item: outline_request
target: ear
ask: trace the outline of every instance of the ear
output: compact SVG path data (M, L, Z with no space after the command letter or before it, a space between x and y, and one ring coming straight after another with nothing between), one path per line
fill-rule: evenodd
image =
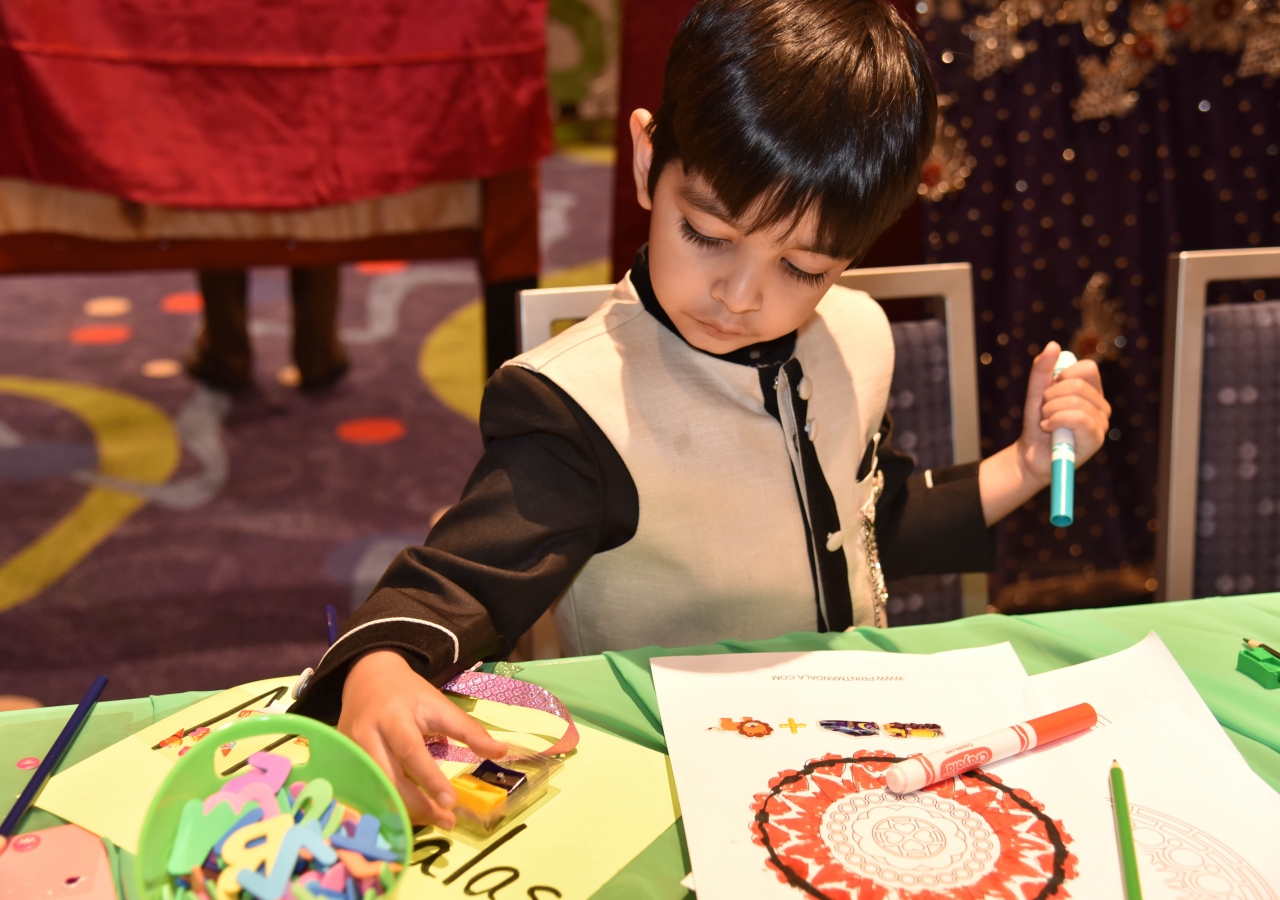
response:
M636 109L630 116L629 124L633 145L633 173L636 185L638 202L645 210L652 210L652 199L649 193L648 182L653 156L653 146L648 133L648 128L653 118L650 112L644 109Z

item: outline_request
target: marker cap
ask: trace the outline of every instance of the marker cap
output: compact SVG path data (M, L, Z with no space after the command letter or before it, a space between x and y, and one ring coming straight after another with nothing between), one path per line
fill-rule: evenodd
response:
M1053 376L1056 378L1062 371L1079 361L1073 352L1068 350L1062 350L1054 366Z
M1092 728L1097 722L1097 713L1090 704L1084 703L1030 720L1027 724L1035 731L1037 737L1036 746L1038 747Z
M928 780L925 774L926 770L917 758L912 757L891 766L885 772L886 785L891 792L898 794L908 793L921 788L925 786Z

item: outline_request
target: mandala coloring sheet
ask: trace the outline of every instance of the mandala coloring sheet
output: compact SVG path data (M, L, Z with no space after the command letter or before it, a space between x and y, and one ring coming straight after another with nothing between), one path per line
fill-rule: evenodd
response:
M1078 859L1076 877L1067 885L1072 898L1123 898L1107 774L1112 760L1119 760L1125 773L1144 898L1179 900L1280 900L1280 893L1268 885L1280 885L1280 859L1275 852L1280 826L1280 797L1268 785L1241 794L1235 760L1241 761L1233 746L1225 753L1213 731L1205 729L1176 703L1165 702L1047 750L986 767L989 774L1027 789L1062 821L1073 839L1072 850Z
M1194 724L1190 732L1213 748L1213 769L1218 778L1232 780L1237 791L1248 792L1263 789L1275 793L1244 761L1188 678L1159 637L1152 631L1144 640L1112 655L1032 676L1030 680L1038 698L1040 713L1061 709L1083 702L1092 703L1100 718L1100 728L1111 722L1123 722L1162 703L1171 703L1179 707Z
M1069 864L1062 837L1032 801L1015 795L994 780L969 779L945 791L897 797L877 781L894 759L937 746L939 729L948 741L979 735L1028 718L1038 701L1025 672L1009 644L928 655L893 654L853 651L654 658L652 667L700 898L804 898L807 884L829 898L906 897L927 886L936 898L992 880L1013 887L1040 875L1012 872L1014 858L1034 860L1047 854L1049 877Z
M850 652L742 655L654 659L653 670L700 900L741 897L894 900L995 897L1116 898L1123 896L1107 773L1112 759L1120 760L1126 774L1145 897L1187 900L1280 900L1280 855L1273 851L1280 828L1280 797L1250 769L1155 633L1132 647L1108 657L1028 678L1008 644L925 656ZM933 748L932 735L961 740L1081 702L1094 704L1100 723L1092 731L910 794L898 796L884 788L883 771L897 759Z

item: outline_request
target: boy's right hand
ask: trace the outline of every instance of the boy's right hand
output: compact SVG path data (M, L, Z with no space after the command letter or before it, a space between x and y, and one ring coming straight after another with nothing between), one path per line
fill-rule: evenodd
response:
M432 685L417 674L396 651L375 650L363 655L352 666L345 681L338 729L365 749L388 775L402 797L413 823L454 827L456 794L425 745L425 734L442 734L461 741L482 758L499 759L506 753L506 745L493 739L479 723L465 714Z

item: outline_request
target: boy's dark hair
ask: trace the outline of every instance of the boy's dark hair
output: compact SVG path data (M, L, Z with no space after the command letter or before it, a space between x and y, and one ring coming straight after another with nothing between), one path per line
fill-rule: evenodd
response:
M788 220L793 227L816 202L819 215L817 241L821 251L837 259L859 260L882 230L892 223L917 193L920 170L933 144L936 115L936 89L925 53L908 25L883 0L701 0L681 25L667 61L662 102L648 130L655 149L647 187L652 197L662 170L675 160L707 182L732 219L751 232Z

